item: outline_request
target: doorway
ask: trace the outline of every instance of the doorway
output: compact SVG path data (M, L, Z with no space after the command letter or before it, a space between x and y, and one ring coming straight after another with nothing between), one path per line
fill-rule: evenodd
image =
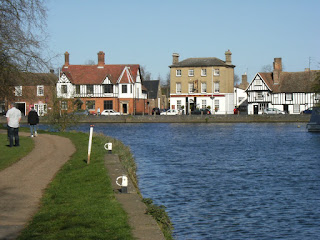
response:
M253 108L254 106L254 114L258 114L259 110L258 105L254 105Z
M123 103L122 106L123 115L124 114L128 114L128 107L127 103Z
M16 108L20 110L22 115L25 116L26 114L26 103L16 103Z
M289 104L284 104L284 112L287 113L289 112L288 105Z

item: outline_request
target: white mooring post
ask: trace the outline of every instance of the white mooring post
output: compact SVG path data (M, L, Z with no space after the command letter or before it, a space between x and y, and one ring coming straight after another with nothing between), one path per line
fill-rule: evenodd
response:
M116 180L116 184L121 187L121 193L127 193L128 181L128 179L126 175L121 175L123 176L119 176ZM121 184L119 184L118 180L120 179L122 180Z
M91 151L92 141L93 129L94 125L90 125L90 132L89 137L88 152L88 157L87 164L90 164L90 159Z
M112 143L106 143L104 146L105 150L107 150L109 154L112 154Z

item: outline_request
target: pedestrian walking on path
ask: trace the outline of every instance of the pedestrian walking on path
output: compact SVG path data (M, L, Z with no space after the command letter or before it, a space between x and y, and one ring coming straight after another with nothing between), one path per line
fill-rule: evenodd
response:
M10 142L9 147L12 147L13 145L13 138L15 142L15 144L14 146L18 146L20 145L19 140L19 129L21 118L21 111L15 107L15 103L13 101L11 104L11 109L7 111L6 115L7 121L8 132L9 142Z
M32 106L30 111L28 115L28 122L30 125L30 129L31 137L37 136L37 125L39 122L39 117L36 111L35 111L33 106Z

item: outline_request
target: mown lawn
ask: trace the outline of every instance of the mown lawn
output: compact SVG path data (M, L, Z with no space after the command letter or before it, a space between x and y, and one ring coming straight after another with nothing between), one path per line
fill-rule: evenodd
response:
M107 153L103 146L106 142L106 137L100 136L94 136L92 148L91 161L89 165L87 163L88 134L80 133L59 133L59 135L70 138L76 147L77 151L59 172L44 194L40 210L34 217L26 229L21 234L18 239L39 239L43 240L50 239L58 240L67 239L79 239L83 240L88 239L133 239L128 221L127 215L116 200L113 193L108 175L104 165L104 155ZM121 153L123 149L120 145L117 147ZM119 142L115 144L123 144Z
M9 143L8 139L7 138L7 134L0 134L0 144L1 148L0 161L0 171L11 165L19 160L30 152L31 152L34 147L34 142L31 137L27 137L19 136L20 142L20 146L18 147L8 147Z

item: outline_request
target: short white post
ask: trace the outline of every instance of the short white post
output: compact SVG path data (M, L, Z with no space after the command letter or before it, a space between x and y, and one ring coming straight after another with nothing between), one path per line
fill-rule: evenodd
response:
M90 158L91 152L92 141L93 129L94 125L90 125L90 132L89 137L88 152L88 157L87 164L91 163L90 162Z
M109 154L112 153L112 143L106 143L104 146L104 147L108 152Z

